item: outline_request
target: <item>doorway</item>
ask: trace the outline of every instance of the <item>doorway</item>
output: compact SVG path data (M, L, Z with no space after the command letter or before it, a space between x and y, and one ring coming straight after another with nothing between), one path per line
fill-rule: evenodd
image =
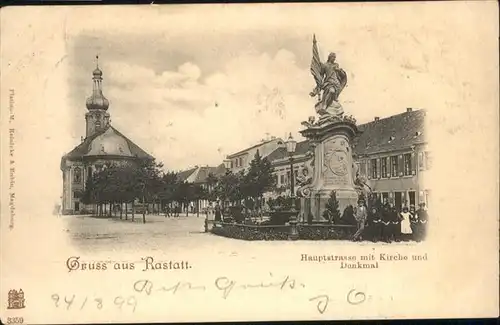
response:
M402 192L395 192L395 208L399 211L401 211L402 203Z
M416 202L416 195L415 191L410 191L408 192L409 198L409 205L411 206L415 206Z
M79 202L75 202L75 212L79 212L80 208L79 210Z

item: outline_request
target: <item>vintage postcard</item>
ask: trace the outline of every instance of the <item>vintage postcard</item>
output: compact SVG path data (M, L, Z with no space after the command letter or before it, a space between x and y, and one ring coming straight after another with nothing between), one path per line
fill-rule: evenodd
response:
M498 161L499 151L498 7L494 1L385 3L11 7L1 9L1 258L0 317L4 324L176 322L497 317L499 305Z

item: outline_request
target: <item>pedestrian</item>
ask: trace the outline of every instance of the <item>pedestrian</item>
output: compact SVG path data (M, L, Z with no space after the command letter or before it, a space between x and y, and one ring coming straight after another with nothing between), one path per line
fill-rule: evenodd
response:
M425 240L425 239L427 232L428 213L426 209L425 203L419 203L419 208L416 212L417 217L418 219L418 223L417 240L420 241Z
M355 213L355 217L357 224L357 232L354 234L353 239L355 241L360 241L362 237L365 226L365 225L367 218L367 210L364 204L364 200L360 199L359 201L358 199L358 205L356 208Z
M403 212L400 213L400 226L401 238L405 241L409 240L410 239L413 232L411 228L411 223L410 218L411 220L411 214L406 206L403 208Z
M395 207L393 202L391 201L390 200L388 214L388 218L391 224L390 225L390 240L393 241L400 241L401 237L401 229L400 222L401 222L399 214Z
M410 215L410 223L412 232L412 236L413 240L417 241L418 222L418 218L416 214L415 207L414 205L410 205L410 211L409 209Z
M391 241L392 235L391 221L390 210L390 206L387 199L384 198L384 204L382 208L381 215L381 239L384 241L388 243Z
M378 205L373 205L371 210L369 214L368 215L366 232L368 237L370 238L372 242L376 242L380 240L382 236L382 229L381 210Z
M218 222L222 221L221 215L222 216L221 212L221 208L219 202L217 202L215 208L215 214L214 219L217 223L218 220Z

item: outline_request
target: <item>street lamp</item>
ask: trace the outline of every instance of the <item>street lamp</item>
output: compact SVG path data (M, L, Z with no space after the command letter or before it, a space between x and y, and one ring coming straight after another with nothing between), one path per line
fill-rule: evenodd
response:
M297 143L293 138L290 132L288 140L287 138L286 145L287 152L289 156L290 166L291 200L292 203L290 211L290 217L289 221L290 227L289 240L298 240L297 222L295 206L295 202L294 179L294 171L293 164L294 160L293 156L295 152Z

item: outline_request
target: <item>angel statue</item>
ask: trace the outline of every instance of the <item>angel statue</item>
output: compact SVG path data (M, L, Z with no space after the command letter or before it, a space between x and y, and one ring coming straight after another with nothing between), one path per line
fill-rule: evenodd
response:
M328 57L327 62L323 63L320 61L316 38L314 34L313 39L313 55L310 70L316 82L316 87L310 94L311 97L318 96L318 101L315 106L317 114L324 115L342 116L343 112L343 108L338 102L338 97L346 85L347 81L347 75L345 71L339 67L338 63L335 62L336 58L336 53L330 53Z

